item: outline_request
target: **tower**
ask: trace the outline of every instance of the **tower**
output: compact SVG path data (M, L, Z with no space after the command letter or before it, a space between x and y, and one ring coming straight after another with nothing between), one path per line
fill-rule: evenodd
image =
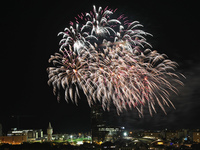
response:
M101 128L105 127L105 122L103 118L103 110L100 104L94 104L96 105L92 105L91 110L91 118L92 134L92 141L93 143L97 143L104 140L105 135L104 132L101 132L100 129Z
M47 141L52 141L52 137L53 129L50 122L49 121L49 125L47 129Z

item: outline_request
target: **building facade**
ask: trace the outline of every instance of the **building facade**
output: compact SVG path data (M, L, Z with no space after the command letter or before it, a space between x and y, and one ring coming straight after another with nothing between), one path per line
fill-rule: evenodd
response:
M22 135L16 136L12 135L14 136L1 136L0 139L0 144L5 143L12 144L13 145L22 144L23 142L27 142L27 135Z
M162 137L161 135L161 131L147 131L143 132L144 139L145 138L147 138L158 139Z
M178 132L176 131L168 131L164 134L166 134L166 139L169 140L173 139L178 138Z
M197 131L193 131L193 142L200 143L200 130L195 130Z
M91 109L91 119L92 135L92 142L94 143L98 143L105 140L105 136L107 132L103 131L99 131L99 129L105 127L105 121L103 119L103 111L101 105L97 104L96 104L92 106Z
M121 132L120 133L120 128L116 127L110 127L106 126L106 127L99 128L99 132L103 132L104 134L104 139L103 137L104 141L101 142L103 142L108 141L113 142L117 140L120 136Z
M27 137L27 141L29 141L42 140L43 138L43 133L42 129L33 130L35 129L18 130L17 128L13 128L9 131L8 131L7 135L8 137L19 136L25 136Z

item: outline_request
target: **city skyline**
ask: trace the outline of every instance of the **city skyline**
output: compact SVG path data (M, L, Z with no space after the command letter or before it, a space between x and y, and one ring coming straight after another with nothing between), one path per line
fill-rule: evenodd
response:
M189 129L170 130L166 129L162 130L127 130L123 127L114 127L104 126L101 121L95 120L101 118L101 113L98 108L94 108L92 113L93 113L94 125L92 131L87 133L83 133L81 132L68 134L66 133L52 134L53 127L52 127L50 122L47 131L47 135L40 129L34 130L36 129L22 130L24 129L19 130L16 128L11 129L6 135L0 136L0 147L15 147L16 144L19 147L24 147L24 145L31 147L35 146L38 148L43 145L47 145L56 146L61 145L77 147L78 148L79 146L84 147L87 149L90 147L95 148L104 148L106 146L110 146L113 148L117 148L122 147L131 148L141 146L141 142L147 147L153 148L162 146L164 149L171 148L183 149L181 148L184 147L191 149L198 149L199 145L200 137L200 129L195 129L187 130ZM97 132L92 133L94 128ZM96 130L96 126L99 130Z
M171 108L167 109L167 116L158 108L158 113L151 116L145 112L144 118L139 118L137 112L133 110L124 111L119 117L114 108L109 112L105 112L108 124L137 128L162 128L167 127L176 128L199 128L200 122L198 119L200 103L200 95L198 91L200 86L200 68L197 31L198 15L195 4L183 2L176 2L172 3L168 2L135 2L135 6L130 6L131 2L117 2L113 1L105 2L92 2L88 1L80 2L80 6L75 3L68 4L67 1L59 2L30 2L22 1L10 3L3 1L1 31L4 38L1 63L2 69L1 73L3 82L3 86L0 115L0 120L4 130L8 130L12 127L29 128L39 128L46 129L48 122L52 122L56 132L72 132L77 130L90 131L90 108L87 103L86 97L82 96L77 105L65 102L64 97L58 102L52 92L52 88L47 85L48 77L46 69L49 65L48 62L49 56L59 49L58 43L60 39L57 34L67 26L71 20L74 21L74 16L82 12L85 12L91 9L93 4L104 7L108 6L114 9L118 8L117 12L119 15L123 13L128 15L131 20L139 20L144 26L145 31L152 33L154 37L150 38L153 48L167 55L179 64L179 72L183 73L187 79L184 81L185 87L179 87L179 96L172 95L171 98L175 105L176 109Z

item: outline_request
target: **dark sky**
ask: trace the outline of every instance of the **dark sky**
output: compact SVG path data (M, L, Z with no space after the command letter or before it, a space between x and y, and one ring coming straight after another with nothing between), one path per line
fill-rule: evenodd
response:
M166 128L196 128L200 127L200 94L199 90L200 88L199 33L199 19L198 4L190 1L152 1L146 0L138 1L113 1L115 0L105 1L84 0L78 1L43 1L9 0L0 4L1 15L0 19L1 47L1 89L0 116L0 122L3 126L3 131L5 132L12 127L29 128L42 128L45 133L50 120L56 133L90 131L90 109L84 96L79 101L79 105L77 106L71 103L67 103L62 98L59 104L52 92L52 88L47 85L48 76L46 70L49 65L48 60L51 54L58 51L60 37L57 37L58 32L63 31L64 28L69 26L69 21L75 21L74 17L83 12L87 12L91 10L93 5L105 7L108 6L113 9L117 8L116 17L124 13L131 20L139 20L144 26L144 30L155 36L148 39L155 49L168 55L170 59L178 62L180 66L178 71L184 74L187 78L184 82L185 86L180 88L179 96L172 95L171 98L176 107L176 111L172 108L167 109L168 115L166 115L160 110L152 117L146 112L144 118L138 118L135 110L124 112L121 116L117 116L115 111L108 112L106 116L108 124L125 126L129 128L138 129L142 128L147 129Z

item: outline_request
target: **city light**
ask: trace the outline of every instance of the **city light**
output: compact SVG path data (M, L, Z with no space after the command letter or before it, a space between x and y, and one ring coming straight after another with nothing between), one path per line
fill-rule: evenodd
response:
M73 135L70 135L71 140L73 137Z
M123 135L126 136L127 136L127 132L124 132Z
M77 145L82 145L83 143L83 141L77 141Z
M161 142L156 143L159 145L163 145L165 143Z

